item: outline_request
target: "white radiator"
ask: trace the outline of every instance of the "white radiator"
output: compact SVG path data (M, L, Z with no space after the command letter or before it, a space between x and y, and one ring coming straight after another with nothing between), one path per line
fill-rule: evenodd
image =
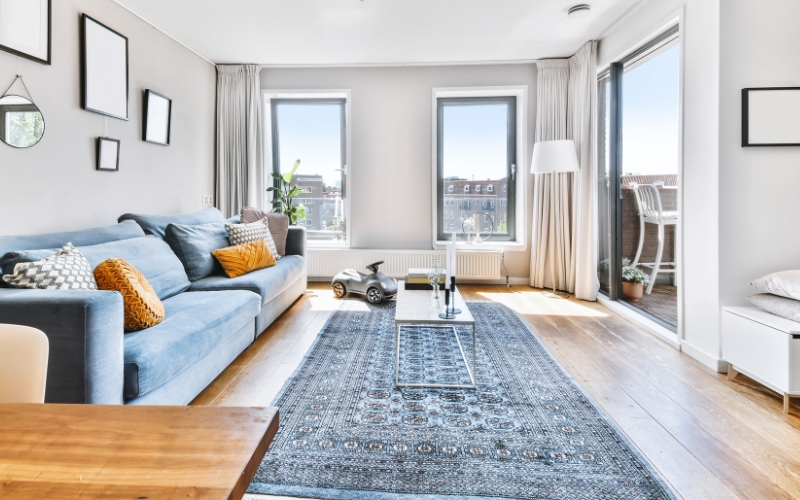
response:
M313 278L331 278L342 270L350 268L363 272L367 272L365 268L368 264L379 261L385 261L380 267L381 272L396 279L405 277L409 268L428 268L432 266L432 258L438 255L443 268L445 264L445 251L423 250L349 250L327 249L307 249L308 259L308 277ZM459 251L457 255L457 276L461 278L484 279L496 279L501 277L502 255L500 251Z

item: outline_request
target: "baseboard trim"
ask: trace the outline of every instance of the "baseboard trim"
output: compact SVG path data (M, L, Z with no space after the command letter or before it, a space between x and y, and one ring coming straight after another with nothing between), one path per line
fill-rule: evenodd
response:
M603 294L598 294L597 300L602 305L608 309L620 315L641 327L659 339L676 349L680 350L680 343L678 339L677 334L671 331L646 317L623 305L611 300Z
M680 350L705 366L718 373L727 373L728 369L728 362L720 358L711 355L684 340L682 340L680 344Z
M500 285L506 285L506 278L490 279L475 279L465 278L457 281L458 283L469 284ZM530 285L530 280L526 277L510 277L508 280L508 284L513 285ZM308 282L332 282L333 277L308 276Z

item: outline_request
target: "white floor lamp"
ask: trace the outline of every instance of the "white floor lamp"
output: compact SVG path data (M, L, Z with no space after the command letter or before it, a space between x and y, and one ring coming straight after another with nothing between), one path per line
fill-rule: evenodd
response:
M531 165L531 173L535 174L577 172L579 168L574 142L569 140L535 142ZM550 259L552 275L553 292L545 291L541 293L547 297L559 299L563 297L557 293L556 286L555 256L553 222L553 205L555 201L550 195L549 219L549 226L548 237L550 248Z

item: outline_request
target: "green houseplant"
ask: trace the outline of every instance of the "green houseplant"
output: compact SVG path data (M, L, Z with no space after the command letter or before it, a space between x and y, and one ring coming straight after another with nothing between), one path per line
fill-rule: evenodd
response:
M622 276L622 290L623 296L626 300L637 301L643 297L644 290L644 286L649 283L649 278L639 267L632 265L630 259L623 259Z
M302 160L298 159L294 164L291 171L280 174L273 173L277 186L272 186L266 189L269 192L273 192L273 204L275 205L274 212L282 213L288 216L292 225L296 224L297 220L302 220L306 218L306 208L302 205L295 205L293 202L294 197L304 192L302 188L292 184L292 179Z

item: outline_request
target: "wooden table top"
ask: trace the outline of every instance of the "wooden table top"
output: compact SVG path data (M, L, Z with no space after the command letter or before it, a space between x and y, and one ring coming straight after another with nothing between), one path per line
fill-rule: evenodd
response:
M278 410L273 408L211 407L169 407L33 404L0 404L0 498L47 500L66 499L128 499L132 500L189 499L240 499L245 492L278 428Z
M455 308L461 309L462 313L457 315L454 319L443 319L438 316L438 312L434 312L432 308L432 290L406 290L404 281L399 281L396 302L396 311L395 322L406 324L421 324L470 325L474 324L475 320L456 286ZM440 302L444 305L444 291L440 289Z

